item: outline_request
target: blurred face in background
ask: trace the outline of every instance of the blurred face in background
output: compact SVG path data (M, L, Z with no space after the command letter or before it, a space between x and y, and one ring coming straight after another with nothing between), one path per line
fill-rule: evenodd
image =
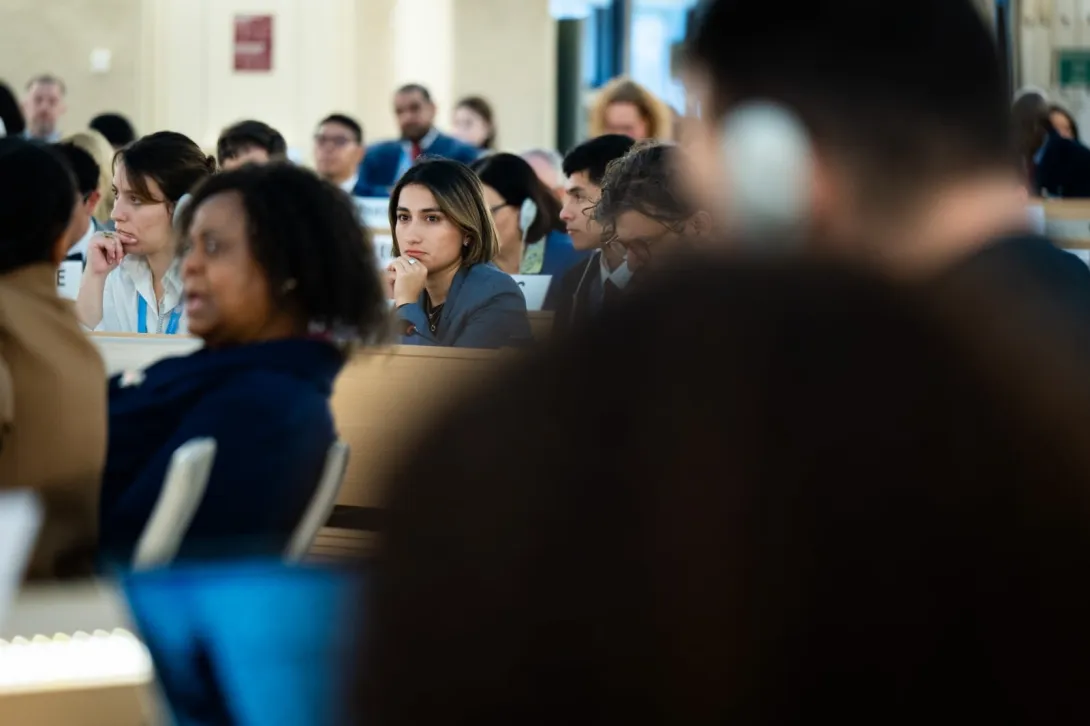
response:
M455 109L453 120L453 136L462 142L477 148L482 148L492 132L491 126L475 111L467 106L460 106Z
M648 138L650 133L649 126L638 106L632 103L619 101L609 104L605 110L605 133L625 135L636 140L643 140Z
M336 184L341 184L356 174L364 153L363 147L356 138L353 130L341 124L330 122L321 125L315 137L315 150L316 170L320 176Z
M1070 120L1067 115L1059 111L1052 111L1050 115L1050 120L1057 133L1064 138L1070 139L1074 139L1074 130Z
M579 250L591 250L602 246L602 227L594 220L594 208L601 196L601 188L590 181L585 172L575 172L566 181L564 202L560 215L566 226L566 232L571 237L574 247Z
M42 138L48 137L56 133L58 121L66 109L64 94L59 84L51 83L36 82L28 89L24 104L24 112L29 130L32 136Z
M531 165L537 177L563 202L565 193L565 188L562 175L550 161L537 154L530 154L522 157Z
M425 99L421 92L413 90L400 93L395 96L395 112L402 137L407 140L417 142L421 140L433 126L435 113L435 108L433 104Z
M268 151L260 146L254 145L241 148L236 152L234 156L224 159L221 164L222 170L229 171L240 167L248 163L261 164L269 163L270 157Z

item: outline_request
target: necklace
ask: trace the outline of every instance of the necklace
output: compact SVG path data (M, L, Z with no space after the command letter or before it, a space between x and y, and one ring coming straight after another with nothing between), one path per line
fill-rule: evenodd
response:
M425 313L427 318L430 331L434 334L437 330L439 318L443 307L443 305L441 304L433 308L431 303L430 298L426 298L425 305Z

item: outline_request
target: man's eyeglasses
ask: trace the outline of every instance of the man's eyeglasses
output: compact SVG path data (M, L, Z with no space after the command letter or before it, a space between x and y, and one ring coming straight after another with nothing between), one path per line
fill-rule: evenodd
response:
M343 148L348 145L354 143L354 140L348 137L342 136L326 136L318 134L314 138L315 144L320 147L328 145L338 149Z

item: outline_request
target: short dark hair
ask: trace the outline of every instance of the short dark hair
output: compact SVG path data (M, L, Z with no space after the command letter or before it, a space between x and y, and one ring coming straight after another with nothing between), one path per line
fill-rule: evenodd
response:
M478 115L489 126L489 134L481 145L482 149L491 149L495 146L496 132L494 117L494 113L491 104L484 98L480 96L469 96L460 100L454 108L465 108Z
M362 125L354 119L344 114L334 113L324 118L319 124L319 126L331 123L343 126L347 128L353 133L356 143L362 144L364 139Z
M62 95L66 95L66 86L63 80L58 76L48 73L43 73L33 77L26 83L26 90L30 90L35 84L50 85L55 85L59 87Z
M738 104L757 101L779 102L797 114L817 145L832 149L856 172L883 180L867 187L875 193L898 195L906 190L930 187L934 179L978 173L983 168L1009 167L1009 93L994 37L972 0L919 0L906 4L851 0L793 3L788 14L776 3L741 0L710 0L702 9L687 46L687 62L709 77L711 97L702 112L718 121ZM859 23L864 19L881 33L861 32Z
M5 273L37 263L50 262L57 243L66 232L76 201L76 181L64 158L55 150L43 144L16 137L0 138L0 228L3 239L0 249L0 273Z
M120 150L116 154L114 164L123 163L133 190L147 201L163 201L175 203L184 195L192 191L198 183L216 171L215 159L207 155L189 138L177 132L163 131L145 136ZM150 178L157 183L167 199L156 199L151 193L147 182Z
M401 255L397 235L397 212L401 191L409 185L420 185L431 192L444 215L466 235L470 238L470 243L462 249L462 263L467 266L491 262L498 253L499 239L493 218L485 201L481 181L467 165L457 161L436 157L422 157L403 174L391 192L389 203L389 218L393 239L393 252L395 256Z
M275 129L260 121L254 120L244 120L224 129L217 142L217 158L220 165L251 148L261 148L274 160L287 158L287 145L283 136Z
M89 127L101 133L114 148L118 149L134 141L136 137L135 131L128 119L118 113L104 113L96 116L90 122Z
M533 242L543 239L551 230L561 231L565 230L565 223L560 219L561 205L553 192L542 182L528 162L520 156L508 153L499 153L483 157L474 162L471 167L483 184L492 187L506 202L517 210L529 197L537 207L537 214L526 232L526 240Z
M180 252L189 246L186 239L196 211L204 201L221 194L237 193L245 210L251 254L268 276L270 290L280 300L280 292L290 285L289 298L311 323L339 338L353 342L372 341L382 330L389 314L369 234L360 226L355 206L342 190L316 176L312 171L284 162L248 166L211 176L193 192L192 201L183 208L178 225L183 237Z
M681 225L697 211L686 195L678 173L682 163L680 148L670 143L644 142L633 147L626 155L610 164L603 179L601 197L595 209L595 217L602 226L604 239L612 238L616 219L625 212L635 211L670 227Z
M100 177L100 169L98 164L95 160L87 151L71 142L64 142L55 145L56 149L66 160L75 177L78 192L86 199L90 194L98 190L98 185Z
M569 177L576 173L584 173L593 184L600 186L608 166L611 162L624 156L636 144L635 140L625 135L607 134L587 140L576 146L567 153L563 161L563 173Z
M410 83L400 86L395 93L395 95L400 95L410 93L419 93L426 103L433 103L432 98L428 89L422 85L417 83Z
M23 134L26 128L25 120L19 102L9 86L0 81L0 120L3 124L5 136L19 136Z

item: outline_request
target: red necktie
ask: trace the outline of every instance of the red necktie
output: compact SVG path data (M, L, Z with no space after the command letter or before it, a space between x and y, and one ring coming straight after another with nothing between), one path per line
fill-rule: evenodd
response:
M421 153L421 149L419 143L415 142L412 142L411 149L411 161L415 161L419 157Z

